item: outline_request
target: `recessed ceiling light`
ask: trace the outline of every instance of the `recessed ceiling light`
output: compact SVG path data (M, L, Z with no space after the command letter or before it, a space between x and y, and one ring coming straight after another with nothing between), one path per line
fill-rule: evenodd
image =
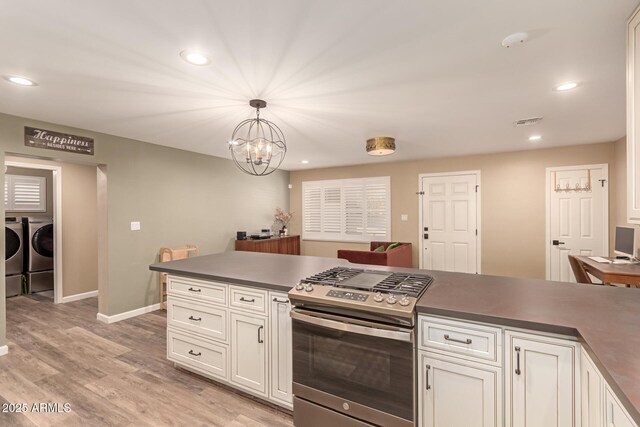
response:
M529 141L538 141L542 139L542 136L538 135L533 135L529 137Z
M194 65L206 65L210 63L210 58L204 54L199 52L189 50L185 50L180 52L180 56L187 62Z
M16 84L24 86L37 86L37 83L31 80L24 77L16 76L4 76L5 79L10 82Z
M302 160L301 163L304 164L308 164L309 162L309 160Z
M571 90L577 87L578 85L577 83L573 82L565 82L555 87L554 90L559 91L566 91Z

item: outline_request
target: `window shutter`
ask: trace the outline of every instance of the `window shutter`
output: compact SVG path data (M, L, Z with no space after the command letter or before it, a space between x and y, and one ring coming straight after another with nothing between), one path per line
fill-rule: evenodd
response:
M389 235L389 217L390 205L388 186L383 182L373 182L364 185L366 204L366 228L365 233L373 239L381 239Z
M42 177L11 175L7 175L8 188L5 189L6 209L10 211L21 211L46 212L46 178Z
M323 192L322 219L322 232L334 235L338 238L342 230L341 223L341 207L342 203L341 190L339 186L334 187L324 187Z
M10 186L10 182L9 184L10 179L8 175L5 175L4 188L4 205L5 211L10 210L10 203L9 205L10 199L9 192Z
M303 239L312 240L347 241L352 242L365 242L373 240L390 240L390 177L303 182L302 188L303 202Z
M303 233L311 235L321 232L321 187L305 186L303 183Z
M344 185L345 202L344 231L348 238L362 235L364 228L364 193L362 185Z

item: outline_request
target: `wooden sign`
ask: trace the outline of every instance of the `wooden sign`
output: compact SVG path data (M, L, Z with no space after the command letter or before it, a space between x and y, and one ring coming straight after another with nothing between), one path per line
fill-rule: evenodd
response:
M73 135L29 127L25 127L25 146L71 152L82 154L94 155L94 139L86 137Z

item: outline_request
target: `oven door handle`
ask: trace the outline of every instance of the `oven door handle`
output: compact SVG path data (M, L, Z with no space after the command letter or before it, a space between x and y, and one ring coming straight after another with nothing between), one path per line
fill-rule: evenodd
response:
M336 330L364 335L389 339L398 341L409 342L413 342L412 331L392 330L378 328L342 322L304 314L294 310L292 310L290 314L291 318L302 322Z

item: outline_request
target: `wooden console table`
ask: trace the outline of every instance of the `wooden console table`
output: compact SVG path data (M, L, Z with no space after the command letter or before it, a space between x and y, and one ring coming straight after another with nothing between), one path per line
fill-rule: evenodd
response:
M258 239L236 240L235 245L235 251L242 251L259 252L295 255L300 255L300 235L293 235L295 236L279 237L275 237L268 239Z

